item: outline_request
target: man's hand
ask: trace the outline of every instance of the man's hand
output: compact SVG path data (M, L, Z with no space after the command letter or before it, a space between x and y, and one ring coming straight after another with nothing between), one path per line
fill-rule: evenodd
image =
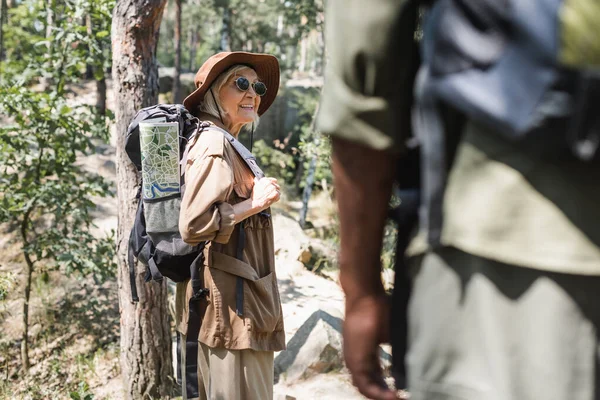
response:
M398 398L393 391L388 388L384 381L379 359L379 345L388 341L389 329L389 304L385 294L360 297L359 299L346 298L346 313L343 332L344 344L344 356L346 364L352 375L353 383L363 395L371 399L380 400L394 400Z
M347 365L352 375L354 383L362 394L374 400L391 400L397 398L391 390L386 388L379 363L379 344L386 341L389 328L389 308L381 280L381 270L380 255L383 233L396 166L396 156L388 152L375 150L342 139L334 138L332 142L334 182L338 201L340 225L340 283L346 295L346 317L344 325L344 352Z

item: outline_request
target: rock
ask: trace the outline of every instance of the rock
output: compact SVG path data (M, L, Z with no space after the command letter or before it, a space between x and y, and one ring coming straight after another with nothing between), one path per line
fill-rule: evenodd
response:
M274 213L273 220L275 235L275 243L274 243L276 251L279 251L293 257L295 255L299 254L302 249L308 247L310 240L299 225L297 221L289 217L279 213ZM285 235L277 234L280 232L285 232Z
M306 271L305 265L301 262L300 261L296 261L294 262L289 262L288 265L288 270L287 268L288 273L291 277L298 276L302 274Z
M114 161L112 160L106 160L102 163L101 168L101 175L106 176L114 176L116 173L116 165Z
M391 290L394 288L395 276L395 271L392 269L383 269L382 273L381 274L383 285L385 290Z
M287 383L306 379L319 374L343 369L342 344L342 320L322 310L318 310L311 315L288 342L286 351L282 351L275 359L275 383L281 379Z
M175 68L171 67L160 67L159 70L159 92L164 94L165 93L171 92L173 84L173 78L175 74ZM195 74L191 73L180 73L180 83L182 92L185 97L195 89L194 80Z
M312 258L312 254L310 246L309 247L301 249L297 258L297 260L301 262L305 265L309 264Z
M159 87L160 93L165 93L172 90L173 83L173 77L175 72L175 68L171 67L160 67L159 70Z

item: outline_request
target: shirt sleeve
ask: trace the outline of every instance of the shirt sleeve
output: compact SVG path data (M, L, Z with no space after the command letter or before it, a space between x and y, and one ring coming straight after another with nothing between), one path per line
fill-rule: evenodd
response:
M398 150L402 148L400 138L402 90L413 90L402 86L402 68L405 68L407 55L399 48L400 16L406 1L394 0L331 0L327 2L326 17L326 44L328 56L325 74L325 80L317 122L320 132L353 141L378 150Z
M212 240L219 243L227 243L233 231L235 222L233 207L227 201L233 189L233 172L223 152L223 135L219 133L207 132L202 134L190 151L185 176L185 190L181 205L179 227L182 238L185 242L194 245L204 241Z

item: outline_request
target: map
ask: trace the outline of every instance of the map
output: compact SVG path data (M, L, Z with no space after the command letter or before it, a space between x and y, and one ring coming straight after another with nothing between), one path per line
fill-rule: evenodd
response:
M142 161L143 195L143 199L158 199L172 195L180 192L179 153L179 131L177 122L142 122L139 124L141 157Z

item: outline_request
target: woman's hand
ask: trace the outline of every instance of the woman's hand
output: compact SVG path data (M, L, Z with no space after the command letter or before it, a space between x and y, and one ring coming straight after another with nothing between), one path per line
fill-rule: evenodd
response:
M268 177L264 177L260 179L254 178L254 183L253 191L251 195L252 209L254 209L258 212L262 211L267 208L280 199L280 187L277 182L277 179Z

